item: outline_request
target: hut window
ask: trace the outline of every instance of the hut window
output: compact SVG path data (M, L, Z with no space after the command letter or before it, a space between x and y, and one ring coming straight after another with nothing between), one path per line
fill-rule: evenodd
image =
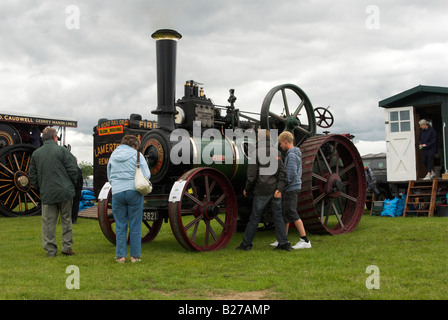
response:
M411 131L410 120L410 112L409 110L405 110L403 111L396 111L390 112L389 120L390 126L390 132L402 132Z

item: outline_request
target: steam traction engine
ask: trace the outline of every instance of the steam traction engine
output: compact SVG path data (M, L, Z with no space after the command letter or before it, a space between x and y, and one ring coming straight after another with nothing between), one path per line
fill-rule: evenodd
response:
M157 127L146 132L142 137L141 149L151 170L151 180L155 190L145 198L143 222L142 242L150 242L156 237L164 220L170 223L174 236L185 249L196 251L210 251L224 248L230 240L239 222L243 222L250 216L251 200L242 196L250 154L249 149L257 143L250 134L239 139L227 132L250 132L258 128L281 131L288 130L294 134L296 144L302 150L302 190L299 196L298 210L308 232L323 234L339 234L349 232L356 228L364 209L366 188L362 159L347 135L316 135L316 126L330 127L334 120L328 109L313 107L305 92L295 85L287 84L278 86L269 91L263 102L259 119L254 118L253 113L236 110L234 90L230 89L229 105L224 107L216 105L207 97L195 81L186 81L183 98L175 102L176 47L181 35L173 30L158 30L151 36L156 40L157 64L158 106L152 113L157 115ZM108 240L115 244L114 220L111 205L111 191L105 185L99 197L98 216L101 229Z
M70 119L38 116L13 112L0 112L0 214L9 217L21 217L37 215L41 213L41 208L39 191L31 184L29 177L29 165L32 154L42 143L41 138L41 133L45 127L50 126L56 127L58 131L58 139L61 145L65 145L66 128L77 128L77 121ZM70 149L70 145L66 147Z

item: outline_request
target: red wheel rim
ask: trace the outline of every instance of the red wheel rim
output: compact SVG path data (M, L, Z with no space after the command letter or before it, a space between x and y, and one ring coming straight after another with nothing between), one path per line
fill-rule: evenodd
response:
M238 214L236 197L232 186L227 178L222 173L215 169L209 168L197 168L188 171L181 176L178 181L186 181L182 191L180 201L169 204L169 212L170 222L173 233L180 244L186 249L196 251L210 251L222 249L228 244L236 228L237 218Z

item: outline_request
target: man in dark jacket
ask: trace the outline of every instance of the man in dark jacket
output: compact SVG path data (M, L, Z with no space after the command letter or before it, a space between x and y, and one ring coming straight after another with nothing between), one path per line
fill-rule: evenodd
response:
M43 247L49 257L56 256L57 252L55 229L59 211L61 211L62 237L62 253L66 255L73 255L72 246L73 242L72 237L72 222L71 218L72 208L72 203L75 192L75 186L78 175L78 168L75 157L64 147L57 145L57 133L55 129L48 127L42 132L43 146L33 152L30 163L29 176L33 186L39 189L42 209L42 237Z
M236 248L239 250L251 250L253 241L263 214L265 208L269 203L274 220L275 229L278 245L275 249L290 251L291 247L287 237L282 215L281 196L285 183L285 170L278 150L271 146L269 131L262 129L258 131L258 146L255 154L251 154L251 159L256 159L255 163L250 163L248 168L246 185L243 193L245 197L250 193L254 194L252 210L249 223L247 224L242 243Z
M419 147L422 151L423 161L424 164L427 169L427 174L424 178L424 180L430 180L436 176L433 170L433 162L434 156L437 152L437 135L435 131L428 123L425 119L421 119L419 123L421 130L419 140Z

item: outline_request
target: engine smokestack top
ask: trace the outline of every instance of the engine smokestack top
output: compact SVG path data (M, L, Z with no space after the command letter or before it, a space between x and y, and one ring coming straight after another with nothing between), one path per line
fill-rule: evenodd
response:
M176 31L171 29L161 29L156 31L150 36L157 41L158 40L178 40L182 38L182 35Z
M156 111L155 109L152 113L157 115L157 127L163 129L170 131L175 130L175 122L174 117L177 112L175 108L175 91L176 61L177 41L183 37L176 30L166 29L160 29L152 34L152 38L156 40L157 79L157 99L158 103Z

